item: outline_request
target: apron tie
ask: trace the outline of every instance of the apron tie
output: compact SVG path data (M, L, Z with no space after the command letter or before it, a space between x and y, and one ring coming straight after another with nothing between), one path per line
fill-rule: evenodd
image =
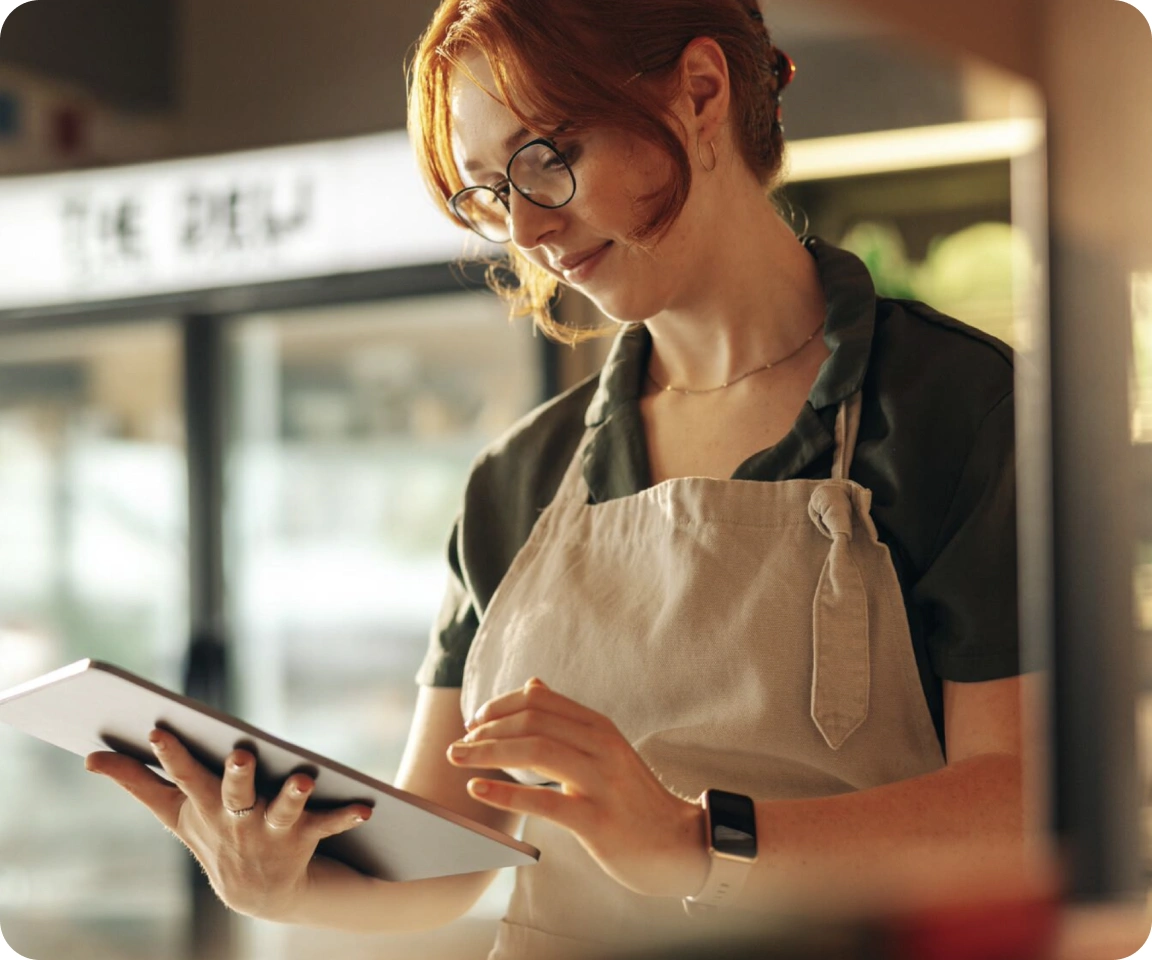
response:
M870 677L867 597L862 577L851 548L854 509L847 483L832 482L818 486L809 500L809 516L819 531L832 542L821 572L813 602L813 669L811 703L811 717L829 746L836 751L867 717Z

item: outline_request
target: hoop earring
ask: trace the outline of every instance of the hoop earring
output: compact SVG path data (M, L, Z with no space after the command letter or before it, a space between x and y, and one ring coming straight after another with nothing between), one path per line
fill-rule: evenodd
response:
M711 172L715 170L717 163L717 154L714 142L710 141L709 144L712 156L712 162L710 166L704 162L700 146L700 142L698 138L697 147L698 158L703 169L707 172Z

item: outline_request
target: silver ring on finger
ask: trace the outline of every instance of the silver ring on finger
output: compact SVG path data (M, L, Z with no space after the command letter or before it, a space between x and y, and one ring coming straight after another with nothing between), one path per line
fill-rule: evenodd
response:
M236 818L243 818L249 816L255 808L255 803L247 808L236 810L226 807L224 808L228 814Z

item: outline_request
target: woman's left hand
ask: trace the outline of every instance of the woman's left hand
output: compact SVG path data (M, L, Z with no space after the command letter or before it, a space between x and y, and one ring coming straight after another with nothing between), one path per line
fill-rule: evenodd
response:
M468 782L469 793L478 800L501 810L545 818L571 831L608 874L628 888L643 895L681 897L694 895L703 885L709 865L703 835L703 808L668 791L610 719L550 689L535 677L522 688L486 702L469 725L469 734L449 747L448 760L456 766L506 770L529 769L556 783L557 787L531 786L496 779L474 778Z

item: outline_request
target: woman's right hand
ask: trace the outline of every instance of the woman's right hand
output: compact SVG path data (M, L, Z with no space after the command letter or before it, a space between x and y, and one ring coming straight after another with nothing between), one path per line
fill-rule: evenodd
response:
M167 782L138 761L116 752L95 752L86 758L86 769L110 777L144 805L187 846L205 870L216 893L225 904L237 912L265 919L291 919L294 906L307 886L310 864L319 840L354 828L370 817L372 809L360 803L330 811L314 812L304 809L315 782L305 774L292 774L271 803L256 796L255 789L256 758L249 752L235 749L226 759L222 779L201 765L172 733L156 729L149 736L159 763L174 783ZM249 811L239 816L228 811Z

